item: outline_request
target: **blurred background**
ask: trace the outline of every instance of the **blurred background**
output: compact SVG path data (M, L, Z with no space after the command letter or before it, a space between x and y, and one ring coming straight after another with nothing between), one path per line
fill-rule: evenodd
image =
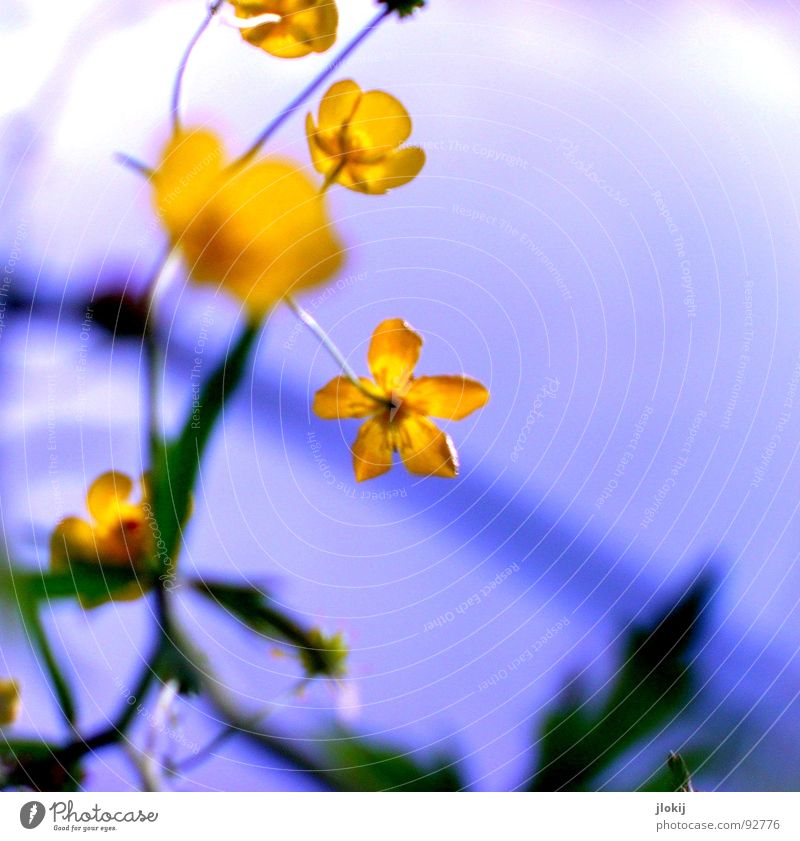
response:
M400 469L356 487L348 454L358 423L320 421L309 412L312 393L336 374L332 361L284 306L269 317L246 385L228 410L203 470L181 567L191 574L266 584L286 609L329 631L343 630L352 651L347 680L291 696L297 665L214 608L182 594L181 620L244 710L275 704L268 720L284 745L316 756L321 767L351 769L350 787L370 787L371 749L403 757L414 780L439 767L434 787L634 789L657 785L668 750L681 750L703 789L754 790L800 788L799 622L800 340L797 137L800 112L800 17L792 2L660 3L434 0L415 19L384 24L335 76L394 93L414 116L413 142L427 149L427 166L413 184L378 198L331 190L330 209L350 250L341 275L302 300L362 373L370 331L385 317L403 316L425 337L420 373L468 372L491 388L488 407L449 429L461 454L462 476L453 482L411 477ZM144 181L113 158L120 151L152 164L168 133L169 91L180 54L205 12L202 0L42 3L6 0L0 9L0 70L6 80L0 108L0 363L2 367L0 509L6 551L18 566L47 568L50 530L66 514L84 515L85 487L110 467L136 475L146 466L138 425L143 363L138 341L104 327L108 296L141 291L164 243ZM184 86L186 122L212 126L239 150L334 53L286 62L244 46L235 29L214 24L192 58ZM89 611L58 602L44 616L78 693L85 730L105 724L146 655L152 606L145 600ZM161 301L157 330L168 351L166 423L176 427L191 402L190 376L196 349L211 362L223 357L240 323L237 305L212 289L189 286L178 271ZM234 737L170 783L178 790L324 789L326 781L274 751ZM0 670L22 683L24 715L5 735L63 739L50 690L21 627L3 619ZM199 698L186 698L159 745L164 754L189 756L219 730L219 714ZM124 750L93 755L83 784L90 789L127 789L140 784ZM302 110L277 135L269 150L307 163ZM339 47L375 12L370 0L342 2ZM147 742L152 722L140 715L133 742Z

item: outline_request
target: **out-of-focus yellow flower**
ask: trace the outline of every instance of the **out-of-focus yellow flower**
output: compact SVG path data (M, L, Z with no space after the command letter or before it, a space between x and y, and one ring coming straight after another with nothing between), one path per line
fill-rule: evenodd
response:
M18 717L21 709L21 701L18 683L10 679L0 679L0 726L6 726L14 723Z
M346 671L346 663L349 652L342 631L327 636L319 628L313 628L308 633L309 642L314 646L311 650L301 650L300 659L308 678L320 675L332 678L342 677Z
M63 572L78 564L99 564L106 567L130 570L134 573L145 573L154 551L154 532L148 517L146 480L141 481L141 498L139 502L130 502L134 487L133 480L121 472L112 471L103 474L92 483L87 494L87 506L92 521L70 516L59 523L51 537L51 567L54 572ZM92 607L110 600L133 600L143 595L143 583L135 581L97 600L80 599L82 606Z
M390 94L376 90L363 92L353 80L335 83L323 97L316 126L311 114L307 115L306 128L314 168L325 176L327 186L335 181L352 190L372 194L381 194L411 181L421 170L425 162L425 152L417 147L401 147L411 134L412 122L404 106Z
M428 416L458 421L485 404L490 394L483 385L462 375L413 377L423 339L401 319L393 318L380 323L373 334L368 353L368 363L375 382L361 378L361 389L345 377L338 376L316 393L312 409L324 419L369 417L362 426L353 447L354 471L358 482L387 473L392 466L394 452L398 452L410 473L453 478L457 475L459 465L457 453L449 436L437 427Z
M251 28L242 29L242 36L249 42L278 57L285 58L301 57L314 52L321 53L329 49L335 42L338 23L338 12L335 0L230 0L238 18L247 19L269 14L278 16L279 20L262 23Z
M242 300L252 319L258 321L285 294L325 281L339 268L343 255L325 211L324 201L311 181L298 169L284 161L267 159L242 167L227 167L222 142L209 130L183 132L169 142L151 179L154 189L154 202L174 246L181 251L193 280L223 287Z

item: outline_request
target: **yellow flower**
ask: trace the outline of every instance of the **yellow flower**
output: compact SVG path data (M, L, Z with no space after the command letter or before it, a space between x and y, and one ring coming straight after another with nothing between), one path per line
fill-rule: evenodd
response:
M239 168L227 166L221 141L210 131L198 130L173 138L165 148L161 162L152 175L155 204L174 246L180 250L195 281L223 286L243 302L251 318L257 321L287 293L325 281L339 268L343 254L326 215L323 199L307 176L287 162L267 159Z
M311 113L307 116L306 127L311 156L315 168L326 177L326 185L335 181L352 190L372 194L383 194L388 190L410 182L421 170L425 162L425 152L417 147L400 148L411 134L412 122L404 106L390 94L376 90L363 92L355 82L348 80L335 83L323 97L316 126Z
M102 474L93 482L88 491L87 504L91 522L75 517L68 517L59 523L51 536L51 570L61 573L81 564L99 564L106 567L130 570L135 573L145 572L154 552L154 532L148 517L146 481L142 480L141 501L130 502L134 486L133 480L124 474L113 471ZM91 607L109 600L132 600L144 595L142 583L135 581L96 601L81 598L82 607Z
M489 391L479 382L460 375L413 377L423 339L400 318L383 321L373 333L368 353L368 363L375 382L361 378L361 390L347 378L338 376L316 393L312 409L323 419L348 418L370 418L362 426L353 447L354 471L358 482L385 474L392 466L394 452L398 452L407 469L413 474L455 477L459 468L458 457L450 437L433 423L428 416L458 421L485 404L489 398Z
M14 723L19 716L21 705L19 687L16 681L9 679L0 679L0 726L6 726Z
M242 35L247 41L278 57L285 58L301 57L314 52L321 53L329 49L335 42L338 23L338 12L335 0L231 0L237 17L244 19L253 18L268 14L276 15L281 19L242 29Z

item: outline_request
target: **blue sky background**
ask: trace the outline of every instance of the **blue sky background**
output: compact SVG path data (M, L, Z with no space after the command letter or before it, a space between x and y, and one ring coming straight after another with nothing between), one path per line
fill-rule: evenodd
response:
M283 698L274 720L303 737L339 718L403 747L454 752L469 783L483 789L513 789L532 768L531 733L564 681L580 672L598 693L619 664L619 633L675 601L703 569L713 569L719 587L698 661L703 689L680 719L608 774L607 788L633 788L658 767L667 749L689 745L715 751L696 781L703 788L798 788L800 756L788 735L798 727L798 665L800 373L796 144L800 103L800 21L791 3L559 3L433 0L417 20L384 26L339 74L398 95L414 118L413 140L429 154L426 169L414 183L383 198L332 190L330 208L351 251L340 278L303 298L361 372L371 331L381 319L401 315L426 336L420 373L468 372L490 386L493 399L481 413L449 427L461 454L463 475L453 483L411 477L399 470L356 489L348 452L357 425L319 421L308 412L312 393L336 373L332 362L283 307L268 318L251 377L231 407L205 467L182 563L187 570L269 582L289 607L330 630L344 628L353 650L347 693L317 687L302 699ZM2 322L2 518L9 549L22 564L47 566L47 535L60 517L82 511L86 484L109 467L136 474L143 468L137 414L141 369L138 348L83 323L81 308L92 293L126 284L140 289L162 243L144 182L112 160L116 150L153 162L167 131L169 85L183 46L202 14L202 1L40 4L10 0L0 13L0 69L8 81L2 109L0 260L14 260L9 294L34 301L33 315L6 310ZM235 31L218 25L197 50L186 78L186 121L214 126L239 150L327 57L284 63L242 45ZM142 602L83 613L59 604L49 618L78 681L86 725L99 724L120 699L146 646L148 607ZM179 269L165 294L158 324L169 349L167 423L176 424L188 406L192 349L202 336L209 365L224 353L237 326L237 306L212 290L189 287ZM296 670L228 621L186 597L183 620L248 709L281 696ZM181 788L291 788L309 784L233 741ZM2 671L22 678L26 713L14 732L59 734L52 701L19 630L8 625L2 643ZM106 752L92 760L87 786L119 789L135 779L123 755ZM182 737L194 744L215 730L212 713L191 700L181 707ZM307 161L301 113L277 135L272 151ZM564 619L567 623L525 664L486 690L478 688ZM372 13L369 1L342 4L342 41ZM456 611L500 574L504 580L478 603Z

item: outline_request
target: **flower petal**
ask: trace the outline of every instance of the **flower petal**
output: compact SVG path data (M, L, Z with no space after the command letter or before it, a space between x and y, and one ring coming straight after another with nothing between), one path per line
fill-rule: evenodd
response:
M381 475L391 470L393 453L391 429L387 416L383 414L365 422L362 426L352 448L355 477L358 482L364 481Z
M223 149L220 139L210 131L199 129L174 136L163 150L160 163L150 178L154 188L154 201L155 207L170 235L173 243L179 240L182 234L197 216L213 193L224 164Z
M21 704L19 685L15 680L2 678L0 681L0 726L7 726L14 723L19 716Z
M346 418L360 418L375 414L381 407L381 403L375 398L368 397L346 377L338 376L316 392L313 404L313 411L320 417L325 419ZM374 390L374 386L367 378L361 378L362 385L369 390Z
M98 563L98 552L94 532L89 523L77 517L68 517L60 522L52 533L50 541L51 569L55 572L63 572L69 569L71 562L80 563Z
M281 160L267 159L246 167L221 171L203 191L186 198L191 208L164 218L172 240L180 248L192 278L196 281L223 287L243 301L254 320L258 320L286 293L326 280L341 265L342 249L334 234L317 186L297 167ZM193 169L183 172L183 179L192 184ZM153 180L159 195L162 181L157 172ZM176 173L170 172L170 179L180 181ZM165 198L157 200L169 207Z
M489 398L489 392L480 382L460 375L450 376L425 376L414 379L403 403L415 412L425 415L454 420L462 419L485 404Z
M321 100L319 111L319 131L324 132L337 132L351 120L362 97L361 88L352 80L343 80L332 85Z
M318 131L314 124L312 115L308 114L306 120L306 132L312 163L317 172L327 176L335 170L341 160L341 156L337 154L333 156L325 146L324 148L322 135Z
M418 360L423 340L405 321L399 318L384 320L374 331L368 351L368 362L371 373L380 387L388 394L405 387L413 373Z
M119 517L120 504L129 498L133 489L133 482L131 478L119 471L110 471L103 474L94 481L90 487L87 496L87 503L89 511L95 521L103 523Z
M420 415L410 414L405 416L395 425L394 442L408 471L414 474L452 478L457 476L459 467L458 456L449 435L440 430L432 421Z
M312 52L324 52L334 44L338 25L338 12L335 0L276 0L269 2L254 0L234 0L233 4L238 17L245 19L267 13L278 13L282 18L281 22L268 23L242 30L242 36L249 42L278 57L285 58L295 58L305 56Z
M425 152L417 147L409 147L389 154L376 163L370 164L349 164L343 174L336 179L343 185L357 191L372 194L381 194L410 182L419 174L425 163Z
M393 96L383 91L373 90L363 94L347 127L350 149L361 154L371 156L378 154L385 154L404 143L411 134L412 122L404 105Z

